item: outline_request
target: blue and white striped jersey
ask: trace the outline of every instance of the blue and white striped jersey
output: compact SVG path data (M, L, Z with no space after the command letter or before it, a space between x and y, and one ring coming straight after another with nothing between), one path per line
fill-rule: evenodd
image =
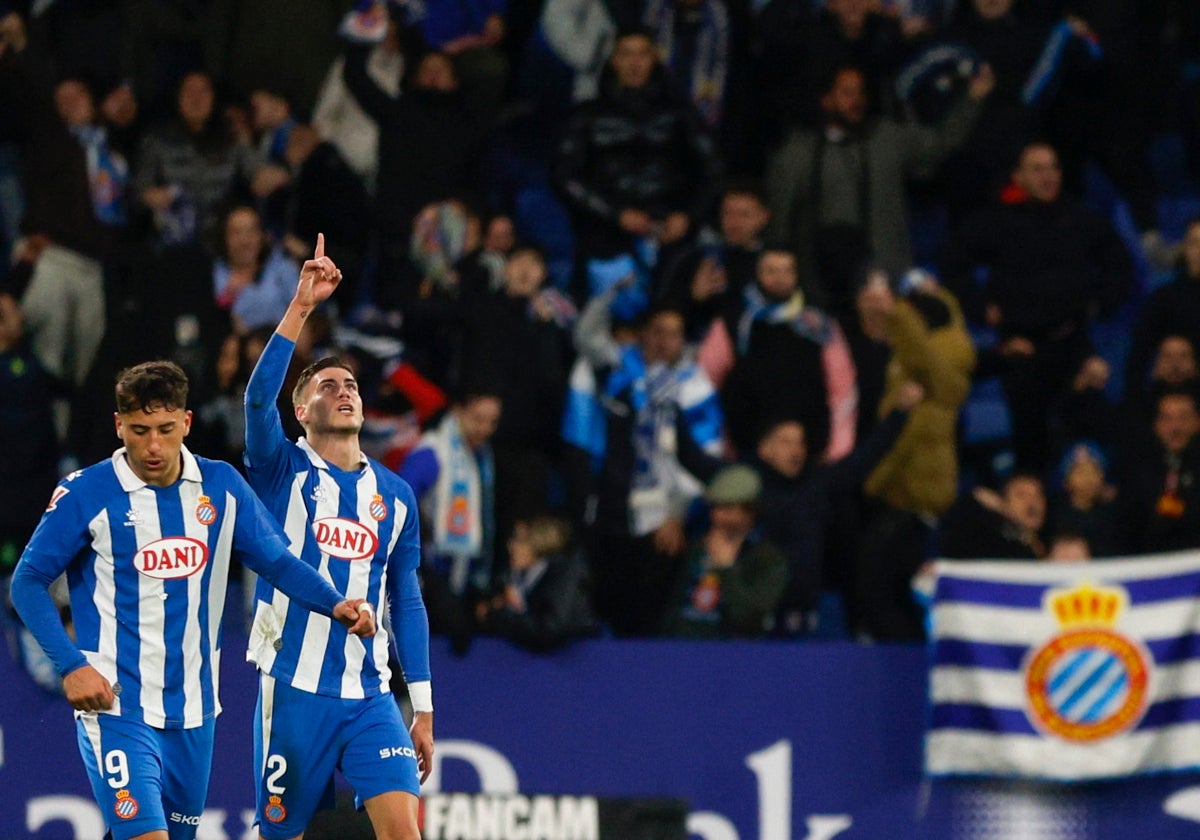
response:
M385 466L364 456L359 468L348 472L325 462L302 437L297 444L286 439L275 403L295 344L274 334L257 365L246 393L247 433L246 462L250 484L283 527L292 550L349 598L366 598L380 619L377 635L370 639L349 638L326 618L309 612L262 579L258 585L248 656L264 672L306 692L357 700L389 691L388 632L382 617L388 614L405 678L409 683L429 680L427 617L416 577L421 555L417 502L409 485Z
M116 701L111 713L134 717L158 728L194 728L220 712L218 689L222 619L230 559L234 550L246 565L284 585L317 608L329 612L343 597L290 556L281 532L239 474L226 463L195 457L184 447L181 479L167 488L147 484L135 475L120 449L108 460L71 475L60 483L13 576L14 602L62 675L89 664L112 683ZM72 644L52 610L44 586L66 570L77 642Z

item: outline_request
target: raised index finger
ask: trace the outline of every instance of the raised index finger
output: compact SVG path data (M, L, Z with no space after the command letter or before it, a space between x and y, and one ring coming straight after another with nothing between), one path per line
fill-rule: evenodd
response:
M318 233L317 242L314 252L314 260L318 260L324 257L325 249L323 233Z

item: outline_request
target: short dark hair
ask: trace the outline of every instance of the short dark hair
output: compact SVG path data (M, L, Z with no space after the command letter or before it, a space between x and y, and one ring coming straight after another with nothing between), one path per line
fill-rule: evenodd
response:
M503 397L500 386L493 376L493 372L489 367L485 366L467 378L451 391L450 398L452 405L463 407L482 399L494 399L503 403Z
M57 91L58 87L64 84L69 83L78 84L83 87L91 99L93 104L98 104L99 98L97 85L94 79L77 70L73 70L62 75L54 82L54 90Z
M298 405L302 402L301 395L306 387L316 374L325 369L334 368L341 368L352 372L356 369L343 358L335 356L326 356L311 363L302 370L298 377L292 393L292 399L293 405Z
M781 426L792 424L799 426L807 441L807 429L805 423L800 418L781 414L772 414L761 421L757 427L756 444L760 444L769 436L775 433Z
M1019 481L1029 481L1036 482L1040 489L1045 493L1046 483L1042 473L1032 468L1020 465L1002 481L1000 487L1001 493L1007 492L1011 485Z
M160 407L169 411L186 408L189 383L185 373L176 363L165 360L158 360L141 363L125 369L118 374L115 385L115 399L118 412L122 414L132 413L140 409L150 412Z
M660 316L668 314L675 315L684 321L686 326L686 313L683 308L678 302L666 298L652 303L639 314L635 320L636 328L641 329L647 327L650 323Z
M1156 412L1160 407L1165 399L1172 398L1180 398L1190 400L1196 410L1200 411L1200 394L1194 389L1185 385L1176 386L1165 388L1158 393L1155 403Z
M254 86L250 92L252 97L255 93L262 93L285 103L292 113L295 109L293 103L296 97L292 92L289 85L282 79L275 78L266 80Z
M657 33L647 25L639 23L630 22L618 28L613 40L614 48L617 41L632 37L639 37L644 38L652 43L656 41Z
M1056 542L1067 541L1080 541L1088 544L1090 549L1090 541L1086 534L1080 530L1067 527L1064 527L1054 531L1048 541L1048 546Z
M1193 339L1180 331L1171 331L1162 335L1156 346L1157 350L1161 352L1162 347L1168 340L1181 341L1185 341L1194 354L1197 348Z
M1045 148L1050 150L1061 163L1061 156L1056 145L1051 140L1044 136L1039 135L1030 138L1018 148L1015 151L1015 155L1012 160L1011 171L1014 172L1022 166L1029 151L1038 148Z
M544 249L535 242L522 239L518 239L508 254L508 260L519 254L524 253L533 256L544 266L547 264L547 257Z
M721 192L722 199L732 195L751 197L764 207L769 207L764 186L760 179L744 176L738 176L726 181Z
M832 92L840 76L845 73L853 72L865 81L867 77L867 73L862 65L851 62L841 62L829 66L818 76L818 93L823 96Z
M786 242L778 240L771 240L764 243L758 255L758 261L761 262L762 258L769 254L784 254L790 257L799 267L799 258L796 249L790 244Z

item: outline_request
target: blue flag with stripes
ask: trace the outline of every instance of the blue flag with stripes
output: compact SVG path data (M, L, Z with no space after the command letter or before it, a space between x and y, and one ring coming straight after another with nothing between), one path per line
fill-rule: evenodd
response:
M991 562L937 562L931 620L930 722L925 745L925 770L930 776L963 775L1077 781L1200 768L1200 551L1078 564Z

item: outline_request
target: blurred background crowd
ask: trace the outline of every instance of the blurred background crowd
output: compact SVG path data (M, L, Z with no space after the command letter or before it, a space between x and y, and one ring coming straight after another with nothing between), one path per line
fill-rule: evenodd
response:
M434 630L462 652L479 632L541 651L587 635L920 640L925 626L912 586L931 557L1072 561L1200 547L1200 220L1200 3L1182 0L665 0L0 0L0 499L0 575L9 575L58 477L112 453L111 384L119 368L152 357L174 358L190 375L193 450L241 465L244 383L289 300L319 231L345 277L334 300L310 320L294 369L333 351L355 365L366 405L363 448L411 482L422 504L425 594Z

